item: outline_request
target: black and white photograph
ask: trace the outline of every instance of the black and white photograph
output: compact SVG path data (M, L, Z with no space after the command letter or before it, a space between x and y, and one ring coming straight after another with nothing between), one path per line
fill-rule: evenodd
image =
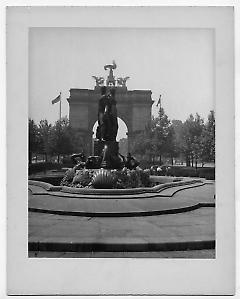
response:
M7 16L8 41L7 46L9 76L16 76L8 80L14 88L8 88L8 144L9 154L8 175L9 179L8 196L10 200L8 211L9 231L8 238L9 256L13 256L15 243L22 247L18 252L24 253L21 263L28 263L27 276L37 272L42 281L31 294L78 294L75 288L69 289L75 280L59 289L49 285L50 293L41 286L48 275L44 265L51 271L68 274L78 263L84 264L86 282L94 271L95 285L78 285L82 294L102 294L107 286L107 294L160 294L152 287L160 270L166 282L161 287L163 294L183 294L191 280L203 282L192 286L197 296L205 286L208 294L216 294L219 283L218 276L229 276L224 295L233 292L233 264L234 254L233 222L234 185L233 79L233 14L230 7L159 7L155 10L151 7L93 7L13 7L8 9ZM97 288L98 283L111 273L120 272L121 279L111 285L103 284ZM176 290L171 288L171 276L181 277L184 273L191 277L188 283L184 280ZM149 272L153 280L139 287L139 292L135 289L137 277L133 273L146 278ZM17 40L23 22L25 27L21 45L18 51L20 59L15 58ZM124 274L130 277L128 287L119 290ZM212 272L217 273L212 286L205 284ZM17 79L25 91L18 94ZM148 272L148 264L159 269ZM17 280L11 279L13 285L21 286ZM15 174L20 163L23 171ZM219 265L226 270L225 274L218 270ZM142 262L147 269L139 272ZM11 262L11 272L13 276L15 265ZM17 288L12 287L12 294L16 294ZM196 271L198 263L203 271ZM222 258L229 253L229 260ZM22 232L17 234L21 226Z
M29 257L148 257L171 258L215 258L215 123L214 74L213 66L214 56L214 37L212 29L96 29L61 28L31 28L29 32L29 196Z

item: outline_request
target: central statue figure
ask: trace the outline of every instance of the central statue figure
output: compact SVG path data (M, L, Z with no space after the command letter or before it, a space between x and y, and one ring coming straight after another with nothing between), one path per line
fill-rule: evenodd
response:
M124 161L123 157L119 153L119 145L116 140L118 129L118 125L116 101L115 94L116 94L115 79L113 73L113 69L116 69L116 65L114 61L112 65L105 65L104 68L105 70L109 69L109 74L108 78L106 82L106 86L101 86L101 96L99 100L98 107L98 125L96 135L97 140L96 147L97 154L102 160L101 164L101 168L110 169L122 169L124 166Z
M117 112L115 94L116 89L112 86L107 94L107 88L108 87L104 86L102 87L101 88L101 96L99 100L98 111L98 126L96 136L98 140L103 141L116 141L116 139L118 128Z

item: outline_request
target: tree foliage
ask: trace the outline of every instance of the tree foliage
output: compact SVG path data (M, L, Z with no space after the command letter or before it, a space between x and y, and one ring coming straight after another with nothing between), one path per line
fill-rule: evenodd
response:
M143 133L137 135L134 141L133 146L133 153L141 155L147 157L153 162L159 161L161 165L162 155L169 153L169 148L173 149L173 138L174 132L171 126L171 122L168 117L165 113L163 108L160 108L159 112L157 117L152 119L151 123L147 125Z
M39 152L40 153L45 155L45 159L47 163L47 158L48 156L51 152L51 139L52 129L52 125L48 123L49 122L45 119L43 120L41 120L38 127L40 141Z
M29 119L29 163L33 162L32 161L32 154L42 154L45 158L45 162L47 162L49 157L57 155L59 160L60 155L65 155L80 151L84 151L85 147L84 141L80 135L78 131L74 130L70 125L69 121L67 117L64 117L60 120L56 121L54 125L50 124L46 119L40 121L37 126L33 120Z
M195 117L191 114L188 119L184 122L183 126L182 145L182 149L185 155L187 166L188 164L189 166L191 161L193 167L194 160L195 162L196 166L198 161L202 156L202 135L204 127L204 121L200 116L199 114L196 114Z
M161 164L163 159L171 159L172 163L175 158L185 159L187 165L196 165L200 162L215 162L215 116L214 111L210 111L206 124L199 114L193 115L189 115L185 122L178 120L171 121L166 114L163 108L160 109L157 117L153 117L151 121L140 134L136 135L133 141L131 153L137 155L139 159L147 161L152 164L155 163ZM61 121L57 121L52 125L45 119L36 124L33 119L29 119L29 163L31 163L33 154L43 154L46 162L50 156L58 156L58 162L60 155L66 155L82 151L85 152L87 145L83 139L80 132L72 128L67 117L63 117Z
M202 136L202 157L204 161L209 162L207 161L211 161L215 162L215 115L214 111L210 111L210 113L208 116L208 120L204 128L204 130Z
M29 147L28 145L29 158L29 162L31 165L32 161L32 154L38 151L39 146L40 142L38 127L33 120L29 118L28 125L28 141Z
M212 110L208 116L208 120L205 124L203 118L202 119L198 113L194 116L190 114L186 121L174 120L171 122L162 108L161 108L157 117L152 119L151 123L146 127L144 132L136 136L134 140L133 153L146 158L146 156L151 163L158 161L161 165L163 155L166 158L170 158L173 164L173 158L183 156L188 166L197 166L199 162L215 161L215 120L214 113Z

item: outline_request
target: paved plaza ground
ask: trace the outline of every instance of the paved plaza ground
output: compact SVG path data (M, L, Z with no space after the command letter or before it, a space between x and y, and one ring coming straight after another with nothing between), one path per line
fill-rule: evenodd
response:
M145 198L138 196L126 196L120 199L116 197L102 198L96 198L84 195L72 197L60 192L50 193L38 186L29 186L29 257L84 257L143 257L180 258L215 258L215 200L214 196L215 188L214 182L204 181L204 184L197 183L187 187L174 187L163 190L154 196L145 194ZM111 216L104 217L108 212ZM80 214L73 214L75 210ZM90 210L93 214L89 217ZM133 214L128 214L129 210Z
M47 252L29 251L29 257L48 258L164 258L179 259L177 258L200 259L211 259L215 258L215 250L214 249L210 250L196 250L174 251L168 251L146 252Z

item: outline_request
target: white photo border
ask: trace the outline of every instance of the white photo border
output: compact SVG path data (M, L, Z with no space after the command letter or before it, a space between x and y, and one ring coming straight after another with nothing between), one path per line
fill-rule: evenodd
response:
M234 185L234 44L234 14L233 7L120 7L64 7L7 7L7 152L8 156L7 175L8 184L7 189L7 224L8 228L7 269L8 294L17 295L73 295L116 294L120 295L133 294L157 295L161 294L176 295L229 295L234 293L235 283L235 208ZM216 259L196 260L188 259L126 258L54 259L48 258L34 259L28 258L28 230L27 226L28 220L27 183L28 103L28 32L30 27L132 28L210 28L215 30L215 86L216 130L216 236L217 243Z

